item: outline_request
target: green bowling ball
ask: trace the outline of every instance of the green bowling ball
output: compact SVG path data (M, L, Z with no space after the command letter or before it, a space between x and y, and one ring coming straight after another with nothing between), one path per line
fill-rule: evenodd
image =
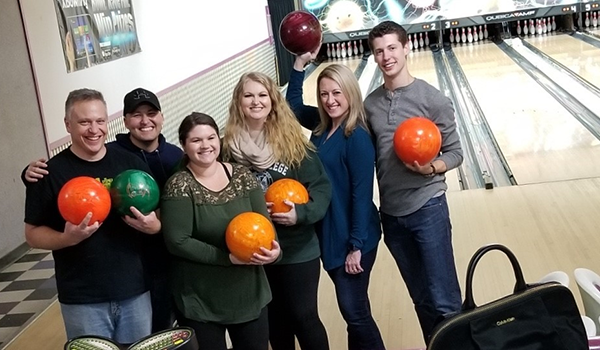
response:
M110 192L113 208L123 215L133 216L129 208L133 206L145 215L156 209L158 205L160 197L160 192L158 184L150 174L140 170L126 170L115 177L112 182Z

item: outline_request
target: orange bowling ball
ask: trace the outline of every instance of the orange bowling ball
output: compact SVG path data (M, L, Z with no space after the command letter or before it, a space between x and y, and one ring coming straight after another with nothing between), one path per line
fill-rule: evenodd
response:
M228 225L226 231L226 243L229 250L235 257L245 262L249 262L254 253L261 253L260 246L270 250L272 247L272 242L275 238L275 231L271 222L261 214L253 212L244 212L233 218Z
M72 179L65 183L59 192L58 199L58 206L61 216L67 221L76 225L80 224L89 211L93 213L88 225L92 225L96 222L102 223L109 214L111 207L111 200L109 191L102 183L92 177L80 176Z
M285 199L297 204L303 204L308 202L309 198L307 190L301 183L296 180L288 178L283 178L272 183L268 188L265 194L265 198L266 202L272 202L271 213L281 213L290 211L291 207L284 203Z
M416 161L421 165L427 164L436 158L440 151L442 138L439 130L435 123L424 117L414 117L406 120L399 125L395 132L393 140L393 144L395 152L402 162L412 165Z

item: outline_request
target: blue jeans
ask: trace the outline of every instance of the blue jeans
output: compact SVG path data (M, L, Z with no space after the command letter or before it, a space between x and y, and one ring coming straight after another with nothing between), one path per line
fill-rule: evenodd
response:
M368 288L371 271L377 255L377 247L361 256L361 266L364 270L362 273L353 275L346 273L345 266L343 266L327 271L334 284L339 308L343 317L347 324L348 342L348 350L384 350L385 348L380 332L376 323L372 316L371 311L368 293Z
M85 335L101 336L108 338L122 344L131 344L151 334L152 316L150 293L146 292L142 294L123 301L117 301L88 304L60 304L68 340L69 339Z
M452 244L451 226L448 207L445 194L431 199L421 208L415 212L405 216L396 217L381 213L381 218L384 237L384 241L395 260L413 301L426 344L439 316L459 311L461 306L461 295L455 267Z

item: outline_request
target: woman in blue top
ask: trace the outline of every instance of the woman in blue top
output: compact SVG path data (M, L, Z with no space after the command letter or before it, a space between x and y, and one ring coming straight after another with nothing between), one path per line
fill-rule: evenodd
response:
M313 131L311 140L318 150L318 154L332 183L332 200L318 233L324 266L335 286L339 309L347 324L349 350L376 350L385 349L380 332L371 314L368 292L369 278L376 256L381 233L379 217L373 201L373 191L375 150L367 124L359 85L352 71L346 66L339 64L331 64L321 72L317 81L318 108L304 105L302 84L304 79L303 67L315 54L307 53L296 58L288 86L286 98L303 126Z

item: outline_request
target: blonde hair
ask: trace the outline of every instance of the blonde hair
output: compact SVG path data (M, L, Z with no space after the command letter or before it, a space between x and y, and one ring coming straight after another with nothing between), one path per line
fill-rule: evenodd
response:
M358 126L362 127L369 133L362 96L358 82L353 72L347 66L340 64L333 64L326 67L319 75L317 81L317 100L320 119L319 125L315 128L314 132L317 136L323 134L332 123L331 118L325 110L320 95L320 83L323 78L327 78L332 80L340 86L341 91L348 102L349 106L347 114L344 118L346 121L344 131L345 136L348 137Z
M316 149L304 135L301 126L274 81L268 75L258 72L250 72L242 75L234 89L229 108L229 116L225 126L223 149L224 156L228 159L232 159L229 146L241 130L248 128L241 104L244 93L244 85L251 80L265 86L271 101L271 110L266 119L264 126L267 141L272 149L276 160L292 167L298 167L304 158L308 156L308 150Z

